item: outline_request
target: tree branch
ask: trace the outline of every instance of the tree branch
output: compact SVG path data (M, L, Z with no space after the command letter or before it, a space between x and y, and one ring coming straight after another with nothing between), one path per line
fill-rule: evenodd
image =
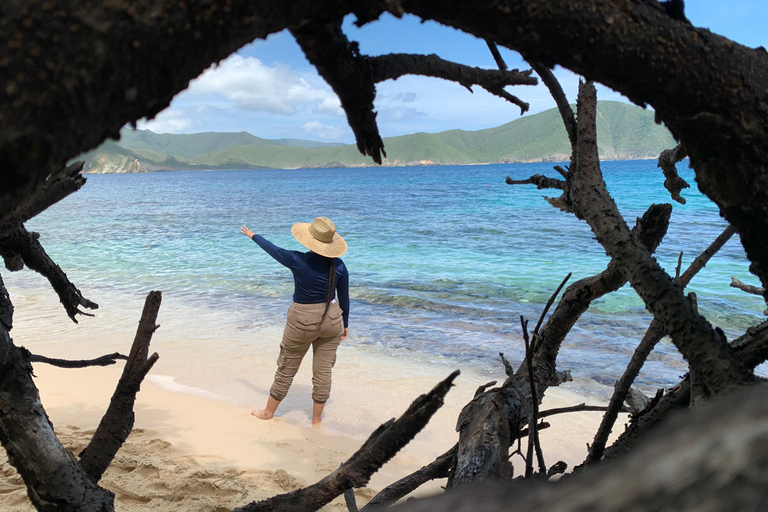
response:
M319 509L349 489L364 486L375 472L388 461L424 427L433 415L443 404L443 399L452 386L452 382L459 374L458 369L428 393L417 398L400 418L390 420L375 430L359 450L338 469L314 485L285 494L276 496L260 502L255 502L236 509L237 512L247 512L268 511L272 512L301 510L309 512Z
M544 511L573 512L591 510L606 512L646 512L668 510L695 512L706 506L707 510L722 512L733 510L760 510L764 502L768 476L754 469L764 465L768 459L768 445L765 441L768 434L768 394L765 385L743 389L673 418L647 443L620 460L610 461L577 473L555 484L535 481L525 485L485 486L468 487L434 497L411 501L397 508L397 512L499 512L521 512Z
M161 301L161 292L153 291L148 294L133 344L122 374L111 400L110 404L89 444L79 455L82 468L94 482L98 482L133 428L135 416L133 409L141 382L157 360L159 356L155 353L148 357L149 347L152 336L159 326L155 324Z
M754 382L754 376L732 352L721 332L714 329L707 320L696 312L690 302L644 247L633 239L615 203L608 193L601 175L597 150L595 122L596 98L594 86L589 83L580 85L578 108L578 164L572 178L573 182L571 192L578 217L588 222L598 240L618 266L653 315L661 321L672 337L673 342L690 364L692 370L700 378L702 398L718 395L731 389Z
M673 199L682 204L686 204L686 200L680 195L681 190L690 186L686 181L677 174L676 164L688 156L684 145L680 143L675 148L662 151L659 157L657 167L662 168L665 178L664 187L670 192Z
M485 41L497 65L499 70L506 71L508 68L504 60L499 51L498 47L495 42L486 38Z
M0 217L0 237L6 236L32 218L59 201L80 189L86 183L86 178L80 174L83 168L84 162L76 162L71 165L63 167L58 171L51 174L48 178L38 185L30 196L16 203L15 209L9 212L6 217Z
M0 325L0 441L7 453L10 464L16 469L27 487L29 499L38 510L76 510L86 512L103 512L113 510L114 495L89 479L55 435L53 428L41 403L38 391L32 379L32 367L24 357L28 352L15 346L3 321ZM7 297L7 292L3 286L0 298Z
M614 392L609 402L608 408L596 433L587 458L586 463L599 461L603 454L610 433L621 409L630 391L631 387L649 355L658 342L667 334L659 320L654 318L633 355L621 378L616 382ZM687 270L674 282L683 290L692 279L735 233L735 229L729 225L691 264Z
M550 386L556 386L569 378L556 370L556 361L561 344L574 325L594 300L619 289L626 283L626 279L614 262L610 262L605 270L599 274L579 280L567 288L553 313L541 329L534 353L534 364L537 390L541 395ZM672 209L667 203L660 205L651 205L642 218L638 219L632 233L649 251L654 252L666 234ZM524 382L527 378L527 370L522 364L517 373L518 379Z
M366 57L372 71L373 82L379 82L390 79L396 79L405 75L418 75L434 77L456 82L470 90L472 85L478 85L490 93L507 100L520 107L522 116L528 109L529 105L518 98L505 91L503 87L515 85L535 85L539 82L535 77L531 77L531 71L508 70L491 70L467 66L444 60L436 55L398 54L390 54L373 57Z
M551 69L540 62L535 60L526 58L526 59L533 69L539 76L550 92L551 95L555 101L564 124L572 149L572 154L576 155L576 119L573 111L566 97L561 85L554 75Z
M738 289L750 294L756 295L763 296L765 292L764 288L746 284L735 277L731 277L731 281L730 286Z
M436 479L444 478L448 477L450 469L454 463L458 445L454 446L431 463L421 468L415 472L382 489L374 498L361 509L361 512L370 512L378 507L384 507L389 506L427 482Z
M82 368L96 366L107 366L115 364L118 359L127 360L128 357L119 353L115 353L104 355L94 359L88 360L70 360L51 358L29 353L29 359L30 363L43 363L62 368L74 369L75 368Z
M81 310L80 306L90 309L97 309L99 305L83 297L81 292L71 283L64 272L47 254L38 240L39 234L27 231L22 225L7 233L5 237L0 238L0 251L4 253L11 252L19 255L25 264L48 279L57 294L69 317L77 324L76 314L89 316L93 316Z
M540 174L536 174L524 180L514 180L509 176L507 176L505 182L510 185L517 185L532 184L536 185L537 189L554 189L565 190L566 186L565 181L553 178L550 178Z

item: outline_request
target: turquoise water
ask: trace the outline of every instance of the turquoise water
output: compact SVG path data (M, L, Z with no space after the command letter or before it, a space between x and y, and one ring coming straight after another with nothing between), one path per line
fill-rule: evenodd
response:
M523 178L538 172L555 176L550 164L520 164L394 168L266 170L158 173L117 175L90 175L84 188L29 222L28 229L41 232L41 243L86 295L99 303L99 293L130 294L156 289L183 299L189 307L215 307L222 315L249 312L241 328L252 329L266 324L279 327L293 291L291 274L238 232L243 224L284 248L302 249L290 234L290 225L322 215L332 218L350 246L344 259L350 270L352 306L349 344L366 345L388 354L406 357L412 350L456 360L457 364L498 368L498 351L520 360L522 353L520 314L535 322L548 298L566 274L573 272L572 282L602 271L608 260L586 224L550 206L540 196L558 191L539 191L533 186L508 186L504 177ZM651 319L632 290L628 287L595 302L565 342L559 361L559 369L569 369L584 382L610 385L620 373ZM732 338L762 320L762 300L729 287L731 275L756 285L740 244L735 237L694 280L688 289L698 293L701 311ZM672 273L680 251L684 251L684 268L726 227L713 205L696 190L691 171L681 173L695 187L684 192L688 205L675 204L670 229L656 257ZM632 222L652 203L671 202L654 161L603 162L604 177L624 216ZM675 382L685 367L669 342L662 343L640 378L648 388ZM8 288L40 285L25 272L6 277Z

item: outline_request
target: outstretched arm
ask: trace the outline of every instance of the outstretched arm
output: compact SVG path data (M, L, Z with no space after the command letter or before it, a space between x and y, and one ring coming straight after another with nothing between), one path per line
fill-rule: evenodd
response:
M287 250L279 247L273 244L261 236L254 233L246 226L242 226L240 230L242 234L246 235L259 245L263 250L277 261L290 269L292 264L294 251Z

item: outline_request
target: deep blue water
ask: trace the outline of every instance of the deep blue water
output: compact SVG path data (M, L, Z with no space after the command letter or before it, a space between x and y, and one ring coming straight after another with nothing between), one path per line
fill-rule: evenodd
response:
M494 365L500 351L519 359L523 351L518 317L523 314L534 324L549 296L567 273L573 272L572 282L602 271L608 260L586 224L550 206L541 196L560 193L504 184L507 174L519 180L537 172L557 176L550 163L394 168L214 171L89 176L84 188L29 222L27 228L41 232L41 242L81 289L123 293L153 289L184 296L191 306L215 303L222 309L252 310L255 324L284 311L292 292L292 276L238 231L243 223L283 248L302 249L290 234L290 225L322 215L330 217L350 246L343 258L350 270L352 306L350 343L366 344L395 355L414 350L447 356L467 364ZM584 379L609 384L618 376L651 319L632 290L628 287L596 302L567 339L558 364ZM701 311L732 338L759 321L765 304L728 286L732 275L757 285L736 236L694 280L688 289L698 293ZM684 268L726 227L713 204L698 192L691 171L681 173L694 187L683 192L689 203L674 206L670 230L656 256L662 265L673 273L679 252L684 251ZM672 202L654 161L603 162L604 177L623 214L631 224L651 203ZM661 343L640 380L648 387L674 382L681 373L682 362L670 343Z

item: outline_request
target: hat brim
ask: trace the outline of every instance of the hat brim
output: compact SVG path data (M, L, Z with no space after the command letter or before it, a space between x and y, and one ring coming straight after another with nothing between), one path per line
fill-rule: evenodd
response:
M309 231L310 223L297 223L292 226L291 231L294 237L303 245L312 251L323 256L334 258L343 255L347 250L347 245L344 239L339 235L335 233L331 242L327 243L322 242L314 238Z

